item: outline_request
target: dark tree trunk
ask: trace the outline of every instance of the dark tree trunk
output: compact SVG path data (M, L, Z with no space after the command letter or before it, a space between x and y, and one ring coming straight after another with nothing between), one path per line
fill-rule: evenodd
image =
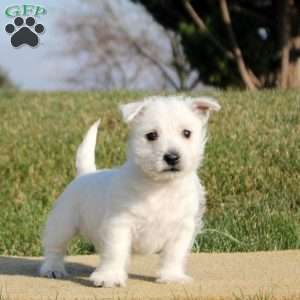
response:
M291 10L290 16L291 24L291 32L289 44L290 46L290 56L288 73L287 86L291 88L299 88L300 86L300 7L296 5L298 4L299 6L299 3L296 4L296 1L293 1L293 6Z
M290 0L279 0L278 3L278 27L281 62L280 64L279 81L279 86L282 88L287 88L288 81L289 67L290 47L289 43L290 37L290 11L291 5Z
M221 12L222 17L228 32L229 39L238 69L241 77L246 87L250 90L256 90L256 87L250 75L243 58L242 52L238 44L235 34L233 30L231 19L229 12L228 5L226 0L219 0L219 1Z

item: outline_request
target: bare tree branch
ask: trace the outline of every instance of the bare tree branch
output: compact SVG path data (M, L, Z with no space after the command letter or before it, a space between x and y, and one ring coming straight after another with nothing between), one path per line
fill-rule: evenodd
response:
M229 50L224 47L211 33L208 29L204 22L194 9L189 0L182 0L184 5L184 6L189 14L192 18L194 22L198 27L200 31L207 34L207 36L216 47L230 60L234 60L235 57L233 53Z
M172 38L167 31L161 28L157 29L161 35L165 38L163 45L155 40L148 29L147 24L137 30L131 28L127 20L120 17L117 1L113 3L107 0L101 2L84 0L87 5L88 10L79 13L73 12L71 18L61 18L61 26L69 35L69 43L67 44L65 54L68 56L78 57L78 62L77 71L71 74L69 81L77 84L87 82L89 89L91 86L107 88L129 88L144 85L146 86L147 80L142 81L143 76L158 83L155 88L160 89L171 88L177 91L189 87L189 82L194 78L196 71L192 70L188 62L182 49L181 42L178 41L177 49L174 51ZM150 20L140 20L145 21L151 24ZM149 78L151 73L153 78ZM92 73L92 79L90 79Z
M220 7L223 20L227 28L228 33L230 42L231 42L234 55L237 66L242 79L247 88L251 90L256 90L256 87L251 78L248 71L243 58L241 50L238 45L232 26L231 20L226 0L219 0Z
M251 79L255 85L255 86L259 88L263 87L263 84L261 80L256 77L254 73L253 73L251 69L249 69L247 70Z
M180 90L180 88L174 80L169 74L168 72L160 61L156 58L155 59L155 55L151 55L149 51L148 51L136 40L130 36L126 30L121 26L119 26L119 30L122 31L128 40L136 50L137 52L146 58L158 68L162 74L169 82L173 87L176 90ZM112 11L112 15L115 21L116 23L117 21L117 16L115 16Z
M163 75L169 82L174 88L175 90L179 90L179 87L178 87L176 82L173 79L168 73L163 66L155 57L151 55L136 42L137 41L131 40L132 44L135 46L136 50L140 53L156 66L161 72Z

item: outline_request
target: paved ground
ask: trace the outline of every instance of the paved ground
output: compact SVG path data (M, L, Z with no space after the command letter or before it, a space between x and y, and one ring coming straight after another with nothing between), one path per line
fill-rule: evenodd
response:
M126 288L116 288L112 289L94 288L88 280L88 276L96 265L98 260L96 256L82 256L68 257L68 269L73 276L67 280L56 280L37 277L37 271L41 258L13 257L0 257L0 300L9 300L18 299L22 300L39 299L64 299L68 300L79 299L189 299L214 299L218 298L227 299L236 299L243 296L243 299L248 299L248 295L271 296L266 299L280 298L285 299L300 299L300 251L267 252L224 254L191 254L188 263L188 273L194 277L194 282L183 286L174 284L164 285L155 283L155 272L157 268L158 260L157 256L134 257L130 269L130 279ZM258 300L267 298L255 298Z

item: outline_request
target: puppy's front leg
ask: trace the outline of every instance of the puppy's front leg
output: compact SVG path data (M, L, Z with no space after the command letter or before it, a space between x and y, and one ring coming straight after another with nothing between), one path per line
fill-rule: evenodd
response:
M103 242L103 246L100 257L101 261L99 267L92 273L90 277L93 282L95 286L110 287L121 286L125 286L127 278L127 267L131 246L131 236L130 229L129 225L121 222L115 223L111 224L107 228L104 238L102 237Z
M194 234L195 229L195 225L194 221L186 221L182 226L179 231L175 236L174 239L169 240L165 248L162 253L162 258L161 256L162 264L161 269L159 273L159 277L157 281L163 283L175 282L180 283L186 283L193 280L192 278L185 274L185 265L186 257L192 245Z

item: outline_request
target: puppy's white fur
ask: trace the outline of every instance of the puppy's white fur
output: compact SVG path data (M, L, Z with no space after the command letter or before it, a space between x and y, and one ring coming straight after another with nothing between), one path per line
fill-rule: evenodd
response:
M58 199L48 219L44 232L43 242L45 259L40 271L42 276L55 277L62 277L66 275L63 259L68 241L78 232L91 240L101 255L101 262L90 278L96 286L112 287L125 285L127 277L127 268L131 252L144 254L161 253L161 265L158 282L187 282L190 278L185 273L185 259L196 235L202 227L202 218L205 208L205 191L199 180L196 172L202 160L206 139L206 127L210 111L221 108L215 100L205 97L195 99L178 97L151 97L142 101L121 106L124 120L129 124L130 132L127 160L120 168L95 171L94 152L98 122L91 127L78 150L76 162L78 176L65 190ZM171 171L163 156L170 151L176 151L180 156L176 171ZM147 141L146 134L154 131L159 135L155 141ZM191 131L191 136L187 139L183 133L184 129Z

